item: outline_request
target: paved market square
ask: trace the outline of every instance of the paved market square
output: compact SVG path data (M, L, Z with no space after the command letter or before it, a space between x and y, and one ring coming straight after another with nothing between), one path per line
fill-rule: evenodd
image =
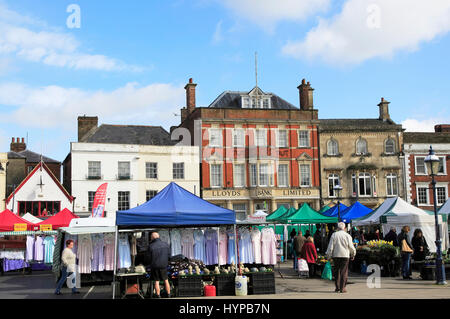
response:
M244 297L228 296L185 298L174 298L178 299L297 299L450 299L450 285L444 286L437 286L434 281L418 279L418 272L413 272L413 280L406 281L398 277L381 278L381 288L367 288L367 276L359 274L350 273L349 277L348 292L343 294L334 292L334 282L321 279L300 279L296 273L291 267L291 262L282 264L275 269L276 295L249 295ZM110 285L96 286L85 286L81 288L79 295L72 295L69 289L63 288L63 295L57 296L53 294L55 286L54 275L50 272L35 272L30 275L19 273L7 273L0 277L0 299L7 299L112 299L112 290Z

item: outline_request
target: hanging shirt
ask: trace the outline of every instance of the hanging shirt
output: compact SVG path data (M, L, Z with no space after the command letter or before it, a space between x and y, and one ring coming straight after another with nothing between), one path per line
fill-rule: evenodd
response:
M234 263L236 265L235 246L235 235L234 230L230 230L227 232L228 240L228 248L227 252L228 254L227 258L228 264Z
M130 246L127 234L119 234L118 250L119 254L119 268L127 268L131 267L131 253Z
M55 245L55 238L52 236L46 236L43 242L45 248L44 249L45 254L44 255L44 263L48 264L52 264L53 262L53 256Z
M227 234L225 230L221 230L219 234L219 263L220 265L224 265L227 264L227 259L228 243L228 239Z
M194 259L202 261L204 263L206 263L206 258L205 241L204 234L202 230L198 229L195 229L193 234L194 240Z
M194 239L193 230L191 229L185 229L181 231L181 238L182 254L186 257L190 259L194 259Z
M35 240L34 236L27 236L26 245L26 261L28 261L33 260L34 254L34 246Z
M114 257L115 239L115 235L112 233L108 233L104 235L104 260L105 270L109 271L113 271L114 269Z
M78 237L78 246L77 255L78 261L79 271L82 275L83 273L87 274L91 273L91 268L93 257L93 248L92 239L90 234L80 234Z
M218 240L217 231L212 229L207 229L205 232L205 236L206 256L206 265L211 265L218 264Z
M264 228L261 232L261 259L263 264L266 265L274 265L277 263L276 244L277 242L274 231L272 228L266 227L268 228Z
M240 258L239 262L244 264L253 263L254 263L253 251L251 237L250 231L246 228L241 228L238 233L239 235L239 253Z
M251 231L251 237L253 252L254 258L254 262L257 264L261 264L261 233L259 229L255 228Z
M104 235L102 234L93 234L92 237L93 250L92 271L104 271L105 266L104 263Z
M168 230L159 230L158 232L160 236L161 241L163 241L170 245L171 241L170 235Z
M44 259L44 250L43 239L41 236L37 236L35 240L34 249L34 260L37 261L43 261Z
M180 254L182 253L181 244L181 234L179 230L178 229L174 229L170 231L170 240L171 252L171 256L175 256Z

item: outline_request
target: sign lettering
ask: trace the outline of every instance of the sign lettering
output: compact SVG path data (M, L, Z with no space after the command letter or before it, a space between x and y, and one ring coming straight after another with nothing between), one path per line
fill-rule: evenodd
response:
M27 231L27 224L14 224L14 232L25 231Z
M51 231L52 229L52 225L40 225L40 231Z

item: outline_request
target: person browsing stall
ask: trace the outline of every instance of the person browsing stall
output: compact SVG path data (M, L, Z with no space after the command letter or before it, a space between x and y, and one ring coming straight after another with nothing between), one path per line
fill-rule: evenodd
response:
M170 285L168 279L167 270L170 253L170 248L168 244L160 239L158 232L153 232L151 235L151 242L148 249L148 263L151 270L150 280L155 282L156 297L160 299L160 287L159 282L164 281L165 288L169 298L170 296Z
M67 277L71 275L75 270L76 260L76 254L72 251L74 244L74 240L66 240L66 248L63 250L61 260L62 262L61 277L57 284L55 292L56 295L61 295L61 289L67 279ZM72 294L79 294L79 290L78 292L75 286L72 289Z

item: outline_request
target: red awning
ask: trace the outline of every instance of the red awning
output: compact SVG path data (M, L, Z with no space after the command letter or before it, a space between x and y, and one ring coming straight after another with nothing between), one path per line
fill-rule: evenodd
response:
M68 227L72 219L76 218L80 218L79 217L66 208L65 209L61 211L55 215L37 224L38 225L52 225L53 230L63 227Z
M14 225L17 224L26 224L27 226L27 230L33 230L33 226L37 225L35 224L34 224L24 219L10 211L10 210L6 209L6 210L0 213L0 232L5 232L14 231Z

